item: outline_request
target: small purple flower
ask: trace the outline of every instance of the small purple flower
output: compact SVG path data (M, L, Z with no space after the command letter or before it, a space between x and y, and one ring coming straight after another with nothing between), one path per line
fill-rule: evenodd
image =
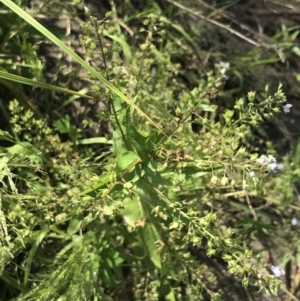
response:
M262 165L266 164L268 160L267 156L263 155L262 155L260 160L260 164Z
M283 109L286 114L290 112L290 108L293 106L290 104L285 104L287 105L283 106Z
M291 223L294 227L295 226L299 223L298 222L297 218L293 217L291 221Z
M270 170L275 173L279 170L283 169L283 164L277 164L276 160L274 158L271 163L269 165Z
M249 174L250 178L253 178L255 176L255 172L253 171L252 170Z
M276 277L280 277L285 275L285 271L278 266L271 266L271 269L274 274Z

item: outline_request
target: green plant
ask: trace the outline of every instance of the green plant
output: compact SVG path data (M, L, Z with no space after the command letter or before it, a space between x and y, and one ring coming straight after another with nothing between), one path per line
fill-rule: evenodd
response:
M99 21L86 12L89 19L82 26L87 54L96 64L92 67L24 11L10 1L2 2L51 40L88 71L92 84L93 99L101 99L108 109L99 117L108 119L113 127L112 141L98 137L83 139L81 130L74 126L69 116L59 117L53 124L36 116L15 100L9 103L10 132L0 131L0 138L7 143L1 147L0 270L4 288L1 298L25 300L228 300L228 292L220 284L219 268L226 269L226 276L235 275L247 290L247 296L250 301L255 288L268 296L278 294L281 280L268 272L261 251L250 250L249 245L253 238L261 241L274 235L275 229L271 214L262 205L266 199L273 204L280 200L281 211L275 209L280 219L285 209L293 205L291 199L293 187L282 187L284 182L295 182L298 176L297 147L290 168L288 155L284 160L284 172L276 159L276 153L269 142L268 157L255 146L248 143L254 129L280 112L287 101L280 85L272 94L268 85L262 93L251 92L232 101L221 109L213 102L218 94L226 93L224 86L229 64L222 63L212 70L208 70L203 78L197 78L198 85L178 84L181 65L172 61L174 55L190 53L191 49L168 35L166 28L171 21L155 13L142 16L141 41L138 47L130 47L117 21L116 10ZM91 143L107 143L110 151L98 161L77 146ZM3 72L0 76L25 84L63 91L63 89ZM182 27L172 25L185 39L191 40ZM64 143L59 134L69 134ZM198 124L198 130L194 132L191 124Z

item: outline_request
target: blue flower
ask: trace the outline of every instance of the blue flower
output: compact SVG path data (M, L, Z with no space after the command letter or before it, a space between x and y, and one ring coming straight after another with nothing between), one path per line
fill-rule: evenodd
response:
M285 113L289 113L290 112L290 108L293 106L290 104L285 104L287 105L283 106L283 109Z
M263 155L262 155L260 160L260 164L262 165L266 164L268 160L267 156Z
M278 266L271 266L271 269L275 276L278 277L285 275L285 271Z
M270 170L275 173L279 170L283 169L283 164L277 164L276 160L274 158L271 163L269 165Z

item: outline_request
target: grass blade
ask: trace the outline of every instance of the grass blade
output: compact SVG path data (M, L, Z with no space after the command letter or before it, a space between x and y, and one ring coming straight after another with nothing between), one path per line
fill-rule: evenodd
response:
M56 86L42 82L33 80L20 76L9 73L8 72L0 71L0 78L11 81L19 83L26 85L37 87L54 91L70 94L91 99L93 99L93 97L83 94L80 93L69 89Z

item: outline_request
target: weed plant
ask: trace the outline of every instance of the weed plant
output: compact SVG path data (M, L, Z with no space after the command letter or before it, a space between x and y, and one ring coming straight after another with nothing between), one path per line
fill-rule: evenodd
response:
M179 39L170 38L167 31L169 23L165 16L153 13L142 16L138 44L131 46L117 21L116 11L109 13L101 21L94 17L86 9L87 21L81 24L86 55L93 65L89 65L10 0L0 1L42 33L85 68L92 84L89 97L106 105L107 109L100 114L99 121L108 119L113 129L112 136L84 139L82 128L73 126L69 117L60 117L53 123L37 114L17 97L3 107L9 119L9 130L1 130L0 177L1 182L0 209L0 260L1 300L197 300L228 300L228 289L219 286L221 274L232 275L244 288L250 301L252 292L259 291L259 298L277 296L284 274L284 266L294 253L290 249L282 262L267 262L262 258L263 250L251 250L251 241L262 241L276 234L276 225L290 227L288 209L299 210L293 203L293 185L285 185L297 180L299 172L299 145L279 163L274 149L269 141L265 153L248 142L254 131L264 121L286 113L291 109L280 84L274 93L267 84L264 91L250 91L242 97L234 99L220 109L216 103L217 96L223 93L227 77L231 74L230 63L219 62L197 79L197 85L191 88L179 81L182 65L173 61L174 56L188 56L192 50ZM5 80L78 95L77 92L45 84L41 75L31 81L21 76L9 76L12 72L7 69L0 74ZM89 144L104 143L103 154L99 159ZM275 224L267 204L273 207L277 220ZM177 26L182 34L186 31Z

